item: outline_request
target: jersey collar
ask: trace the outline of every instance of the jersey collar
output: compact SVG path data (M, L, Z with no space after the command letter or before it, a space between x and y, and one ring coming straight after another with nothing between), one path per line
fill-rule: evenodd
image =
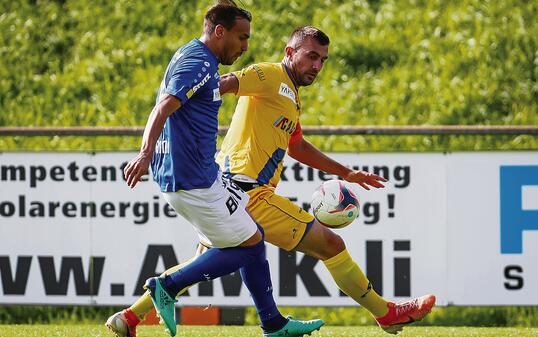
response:
M284 68L295 89L296 91L296 106L297 110L300 110L301 106L299 98L299 92L298 88L299 88L293 78L291 71L284 62L281 62L282 67Z
M208 55L214 63L218 66L220 62L219 61L217 57L207 46L207 45L198 39L194 37L193 41L198 44L206 51Z
M281 63L287 74L291 81L294 86L295 89L297 93L299 92L298 87L295 81L290 69L289 70L288 66L283 62Z

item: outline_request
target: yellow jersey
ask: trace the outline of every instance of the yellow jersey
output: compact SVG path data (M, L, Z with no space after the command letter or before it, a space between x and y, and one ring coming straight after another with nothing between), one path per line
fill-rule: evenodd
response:
M301 107L298 91L291 78L285 65L281 63L258 63L234 73L239 82L239 87L236 95L240 97L235 110L229 130L223 141L217 160L224 173L239 174L245 175L256 180L261 184L269 184L275 187L278 183L283 166L283 160L291 138L295 140L301 132L299 121Z

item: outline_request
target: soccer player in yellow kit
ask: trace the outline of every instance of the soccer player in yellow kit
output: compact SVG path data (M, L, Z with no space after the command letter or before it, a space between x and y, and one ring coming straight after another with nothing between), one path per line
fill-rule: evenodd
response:
M286 250L296 250L321 260L324 264L341 290L370 312L384 331L394 334L402 330L404 325L420 320L429 312L435 303L435 295L427 295L402 303L388 302L377 294L364 274L348 252L342 238L331 230L321 224L311 215L285 197L275 194L275 189L280 179L285 153L304 164L338 176L347 181L358 184L366 189L383 187L384 178L364 171L355 171L329 158L303 138L299 119L302 107L299 97L299 87L309 85L314 81L328 56L329 38L317 28L307 26L294 29L285 49L285 57L281 63L261 63L252 65L240 71L222 76L220 83L220 94L233 93L240 97L229 129L217 158L225 176L246 191L250 198L247 207L254 220L264 228L266 241ZM140 318L153 307L146 294L128 309ZM180 265L170 269L166 273L179 269Z
M255 220L264 228L266 241L286 250L296 250L322 260L341 290L372 313L381 327L389 333L396 333L406 324L423 318L431 309L435 302L434 295L428 295L400 304L387 302L373 290L369 281L349 254L341 237L315 220L313 216L286 198L275 194L275 188L279 182L285 153L302 163L338 176L347 181L357 183L366 189L383 187L384 178L362 171L354 171L329 158L303 138L299 119L302 107L299 97L299 87L310 85L315 79L328 56L329 37L315 27L299 27L292 33L286 47L284 60L280 63L262 63L253 65L234 73L222 76L220 87L221 93L234 93L240 97L229 129L217 158L225 175L247 192L250 198L247 208Z

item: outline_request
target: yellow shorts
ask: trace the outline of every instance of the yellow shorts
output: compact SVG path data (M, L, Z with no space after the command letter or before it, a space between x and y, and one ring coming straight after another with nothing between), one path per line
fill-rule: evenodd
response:
M262 186L248 191L250 198L247 208L252 217L258 224L262 226L265 232L265 241L288 251L292 250L298 245L302 238L308 225L314 220L313 216L286 198L275 194L275 189L267 184Z

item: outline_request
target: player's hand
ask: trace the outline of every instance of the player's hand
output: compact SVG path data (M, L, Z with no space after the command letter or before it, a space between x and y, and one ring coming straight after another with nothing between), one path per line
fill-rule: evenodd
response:
M140 180L142 176L148 172L149 165L151 161L151 157L141 152L135 157L130 161L128 163L123 170L127 185L133 189Z
M343 177L346 181L359 184L362 187L367 190L370 190L370 187L379 188L384 188L385 186L381 183L388 180L384 178L375 174L364 171L352 171L345 177Z

